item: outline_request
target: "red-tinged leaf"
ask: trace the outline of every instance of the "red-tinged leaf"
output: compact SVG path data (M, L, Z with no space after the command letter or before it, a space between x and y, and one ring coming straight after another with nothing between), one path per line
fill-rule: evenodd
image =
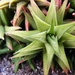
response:
M28 3L24 1L20 1L22 2L17 3L16 14L18 18L20 14L23 6L24 6Z
M30 25L27 19L25 19L25 25L26 31L29 31L29 27Z
M14 26L18 25L19 26L17 23L21 23L22 19L23 21L23 16L21 11L20 13L17 17L17 11L16 11L14 16L12 22L11 22L13 26ZM20 21L21 22L19 22L19 21Z
M26 18L34 29L37 29L36 25L33 18L32 17L30 13L26 12L27 8L24 8L23 6L23 12Z
M56 58L56 60L59 65L63 70L66 74L67 75L68 74L68 70L64 64L60 59Z
M65 12L66 7L68 0L64 0L63 4L62 5L58 11L57 12L57 17L58 25L62 24L63 22L63 20Z

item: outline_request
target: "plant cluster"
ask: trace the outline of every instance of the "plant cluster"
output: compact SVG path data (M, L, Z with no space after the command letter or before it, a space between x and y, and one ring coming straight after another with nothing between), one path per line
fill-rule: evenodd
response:
M67 7L68 0L63 0L65 1L59 0L51 0L50 2L46 0L14 0L10 0L4 1L6 0L1 0L0 3L0 40L0 54L2 54L10 52L14 52L14 55L11 57L14 62L16 67L15 66L15 71L17 70L18 62L20 63L20 61L24 61L28 60L29 61L33 58L37 56L39 52L42 52L43 60L43 65L44 75L48 75L49 69L54 67L51 65L54 65L54 61L56 61L65 72L67 74L68 74L68 70L70 70L70 67L68 61L68 57L70 56L66 57L65 48L75 48L75 36L72 34L74 34L75 26L75 21L69 22L71 21L65 21L64 18L65 12L69 10L69 4Z

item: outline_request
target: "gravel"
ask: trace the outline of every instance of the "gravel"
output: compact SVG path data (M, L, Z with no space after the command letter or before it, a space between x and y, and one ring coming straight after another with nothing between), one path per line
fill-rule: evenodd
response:
M16 74L14 72L14 65L12 64L10 58L9 60L9 55L4 55L0 57L0 75L44 75L43 72L43 70L38 61L37 63L36 61L35 65L36 69L35 67L35 71L32 70L27 62L23 63L24 64L20 67L19 68ZM66 75L64 72L59 69L60 70L57 70L54 72L50 70L49 75ZM70 72L69 73L68 75L75 75L75 74L73 74L74 70Z

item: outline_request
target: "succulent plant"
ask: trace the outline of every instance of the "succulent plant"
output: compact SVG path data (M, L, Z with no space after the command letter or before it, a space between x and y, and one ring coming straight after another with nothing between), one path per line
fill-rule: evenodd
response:
M44 75L48 75L48 73L52 63L53 63L53 59L54 61L55 59L60 66L66 73L66 75L69 69L70 71L70 67L65 53L65 48L75 48L74 44L75 46L74 40L75 42L75 36L71 34L75 28L75 22L68 23L64 23L64 21L63 20L66 7L68 0L64 0L64 1L60 8L56 10L56 7L55 2L56 1L52 0L51 1L47 14L48 15L44 15L43 13L38 6L34 0L30 0L30 3L27 8L24 6L23 5L22 10L26 18L31 25L33 25L33 29L28 31L23 30L11 31L7 31L5 32L6 36L9 36L16 40L18 40L25 43L29 42L29 44L25 47L21 49L14 53L14 56L11 58L15 58L20 57L24 59L25 60L23 61L28 60L35 57L38 53L42 51L43 55L43 61ZM27 12L27 10L29 11L31 12ZM21 10L20 12L19 14L21 14ZM18 16L18 14L16 15ZM21 8L21 5L20 6Z
M28 61L38 55L39 52L42 52L43 56L43 65L44 75L48 75L49 70L52 66L55 60L65 72L67 74L68 74L68 70L70 70L70 66L69 65L68 60L65 53L65 48L75 48L75 36L73 35L75 28L75 22L65 22L64 17L65 13L65 9L69 8L69 5L66 7L68 0L64 0L62 4L62 0L51 0L51 2L50 2L46 0L10 0L4 1L6 0L1 0L0 3L0 36L1 40L0 41L0 45L3 45L3 47L0 48L0 54L11 52L15 52L13 57L11 58L15 58L13 60L14 63L15 61L15 67L16 65L15 72L17 69L18 65L17 63L21 60L25 61L28 60ZM9 13L11 13L7 11L10 10L13 12L11 18ZM29 29L29 26L31 26L31 29ZM12 38L14 39L12 43ZM19 59L16 61L17 57ZM45 7L45 8L42 7L46 6ZM24 26L24 24L25 25L25 29ZM22 22L25 22L25 24L24 23ZM7 46L8 48L5 47ZM7 49L9 48L10 50ZM48 11L47 9L48 7ZM15 10L15 14L14 12ZM14 14L14 18L13 16ZM11 20L11 24L10 22ZM5 44L6 42L6 46ZM20 44L20 48L19 46ZM4 42L4 45L3 44ZM3 48L4 47L4 50Z

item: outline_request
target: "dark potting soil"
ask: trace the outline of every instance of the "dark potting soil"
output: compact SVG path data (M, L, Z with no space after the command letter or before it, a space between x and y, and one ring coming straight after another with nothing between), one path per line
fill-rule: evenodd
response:
M18 70L16 74L14 72L14 66L10 59L9 60L10 54L6 54L8 55L1 55L0 58L0 75L40 75L44 75L43 72L43 70L41 66L40 67L40 63L37 59L37 62L34 62L35 67L35 71L32 70L28 63L29 62L24 62L22 66L21 64L19 68L18 69ZM62 71L60 70L62 69L57 69L59 70L55 70L55 72L51 71L50 69L49 74L50 75L67 75ZM70 71L68 75L75 75L74 72L74 70Z

